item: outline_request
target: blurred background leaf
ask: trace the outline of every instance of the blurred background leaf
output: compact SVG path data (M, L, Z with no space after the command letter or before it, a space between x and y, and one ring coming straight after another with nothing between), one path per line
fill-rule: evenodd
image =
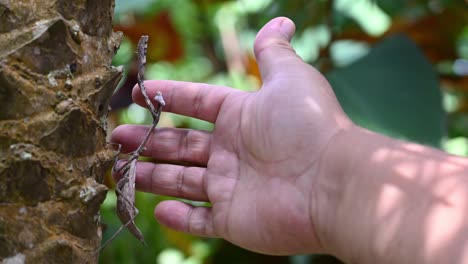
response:
M406 37L399 35L394 35L375 46L367 56L349 66L331 71L327 76L339 100L345 111L356 123L369 129L395 137L437 147L441 147L442 139L446 134L445 126L446 122L442 103L437 74L415 45Z
M463 0L132 0L116 0L114 30L123 32L125 37L114 60L114 65L125 65L126 75L112 99L112 111L109 117L110 129L124 123L148 124L152 121L148 111L132 103L131 90L136 82L135 46L140 36L145 34L150 36L146 79L169 79L220 84L247 91L254 91L261 88L261 79L252 48L256 33L267 21L277 16L287 16L296 23L297 33L292 42L299 55L307 62L321 70L328 78L345 110L355 122L370 129L392 136L438 147L459 155L468 155L468 3ZM155 263L172 264L225 263L229 264L270 263L304 264L309 263L341 263L332 257L320 255L306 255L286 257L267 256L246 251L222 240L198 238L170 230L158 224L153 217L154 206L160 201L172 198L138 193L136 203L140 211L137 221L150 247L144 247L126 231L101 252L100 263ZM166 126L211 130L213 125L196 119L164 113L159 125ZM109 238L121 224L115 214L115 196L111 190L102 208L102 220L107 226L103 240ZM109 174L105 182L111 189L115 186Z

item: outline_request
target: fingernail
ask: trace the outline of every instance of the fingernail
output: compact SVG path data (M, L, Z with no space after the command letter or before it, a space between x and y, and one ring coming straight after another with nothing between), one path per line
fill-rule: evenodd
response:
M280 20L279 30L289 41L293 37L295 30L295 26L293 22L289 19L285 18L285 19Z
M274 19L271 23L270 26L271 29L280 29L281 25L283 21L283 19L279 18Z

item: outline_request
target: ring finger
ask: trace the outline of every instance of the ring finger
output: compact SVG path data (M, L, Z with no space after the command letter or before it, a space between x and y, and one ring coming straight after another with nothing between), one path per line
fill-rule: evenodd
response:
M170 196L192 200L199 201L209 201L203 185L206 169L199 167L190 167L167 164L157 164L150 162L138 162L136 172L136 188L142 191L162 195Z

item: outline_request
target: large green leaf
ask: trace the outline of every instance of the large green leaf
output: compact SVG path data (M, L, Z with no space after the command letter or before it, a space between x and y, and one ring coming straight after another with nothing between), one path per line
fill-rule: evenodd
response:
M395 137L437 147L440 147L442 139L445 134L445 114L442 107L442 98L437 74L430 64L413 42L403 35L395 35L375 46L368 55L347 67L332 71L327 76L334 89L337 96L345 111L354 122L371 130Z

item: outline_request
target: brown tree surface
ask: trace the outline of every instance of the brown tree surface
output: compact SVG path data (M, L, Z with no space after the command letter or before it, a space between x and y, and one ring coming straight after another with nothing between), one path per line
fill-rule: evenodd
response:
M122 69L109 66L122 36L112 32L113 0L94 1L90 0L22 0L8 1L0 0L0 259L7 263L96 263L98 255L94 253L101 241L101 232L99 208L105 197L107 189L101 184L104 174L109 167L114 153L106 144L106 118L109 100L122 74Z

